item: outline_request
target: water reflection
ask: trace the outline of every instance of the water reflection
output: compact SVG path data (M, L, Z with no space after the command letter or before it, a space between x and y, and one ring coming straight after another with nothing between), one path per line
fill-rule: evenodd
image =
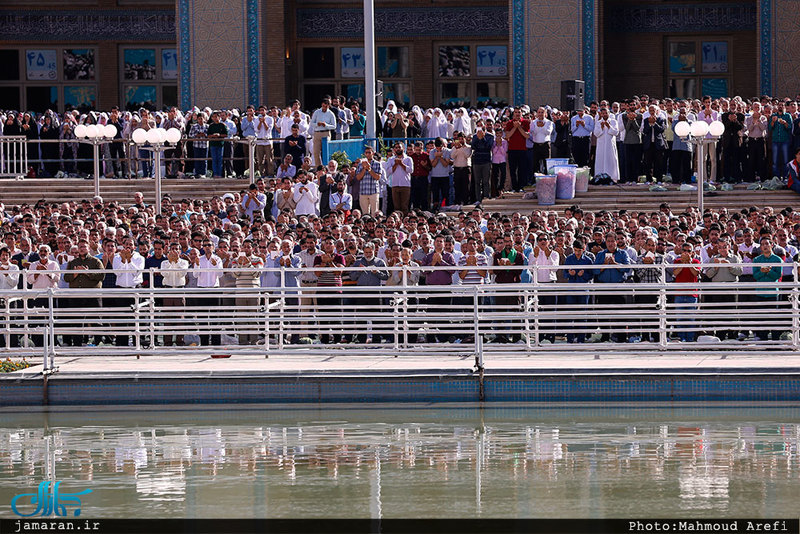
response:
M94 489L82 508L86 517L518 517L735 516L792 515L799 476L800 411L796 408L679 410L521 409L510 411L459 409L332 409L317 411L242 408L220 411L114 412L30 414L9 415L0 426L0 513L9 514L11 497L49 477L61 481L69 490Z

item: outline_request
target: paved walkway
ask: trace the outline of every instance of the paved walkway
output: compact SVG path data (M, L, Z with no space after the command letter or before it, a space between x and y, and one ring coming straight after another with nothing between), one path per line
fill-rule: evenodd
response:
M268 359L259 354L236 354L229 358L215 359L208 355L191 353L166 356L147 355L139 359L133 356L59 356L56 360L57 371L52 379L173 378L207 377L330 376L398 376L445 375L456 376L474 373L475 357L466 353L460 356L448 355L361 355L350 353L271 355ZM642 375L675 374L800 374L800 354L779 353L770 355L732 354L724 356L698 353L661 356L626 354L604 355L597 359L593 354L555 354L530 356L509 354L485 355L484 366L486 375L508 374L515 375L584 375L609 374ZM42 366L38 365L22 371L0 375L0 380L41 379Z

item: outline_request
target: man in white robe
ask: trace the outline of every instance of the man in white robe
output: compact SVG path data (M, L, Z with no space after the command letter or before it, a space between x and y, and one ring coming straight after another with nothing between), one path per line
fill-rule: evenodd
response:
M608 108L602 108L599 113L599 120L595 121L594 134L597 139L597 143L595 165L595 175L603 174L607 174L615 183L619 181L619 165L617 153L617 148L616 137L619 133L618 124L616 119L609 116Z

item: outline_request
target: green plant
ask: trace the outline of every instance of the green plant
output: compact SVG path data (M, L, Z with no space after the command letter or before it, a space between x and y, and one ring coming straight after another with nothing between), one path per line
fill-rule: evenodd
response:
M9 358L8 358L0 363L0 373L8 373L27 368L32 366L24 358L20 361L13 361Z
M337 161L338 168L342 168L345 165L351 165L352 162L344 151L337 151L331 154L331 160Z

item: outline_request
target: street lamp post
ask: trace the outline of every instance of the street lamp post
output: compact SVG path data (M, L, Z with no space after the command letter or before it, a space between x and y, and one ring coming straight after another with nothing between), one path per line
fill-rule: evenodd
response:
M100 195L100 180L99 146L111 142L117 133L117 129L114 125L108 124L104 126L79 124L75 127L74 132L79 142L91 144L93 148L94 193L96 197Z
M697 147L698 162L697 171L698 207L701 218L704 210L703 200L704 190L705 160L705 152L708 145L716 145L724 131L724 124L719 121L714 121L709 124L701 120L697 120L691 123L683 120L675 125L674 132L683 140Z
M162 154L167 150L173 150L182 137L180 130L176 128L171 128L168 130L161 128L157 128L146 130L139 128L132 133L132 140L141 149L153 152L154 156L155 174L155 194L156 214L161 214L162 185L161 160Z

